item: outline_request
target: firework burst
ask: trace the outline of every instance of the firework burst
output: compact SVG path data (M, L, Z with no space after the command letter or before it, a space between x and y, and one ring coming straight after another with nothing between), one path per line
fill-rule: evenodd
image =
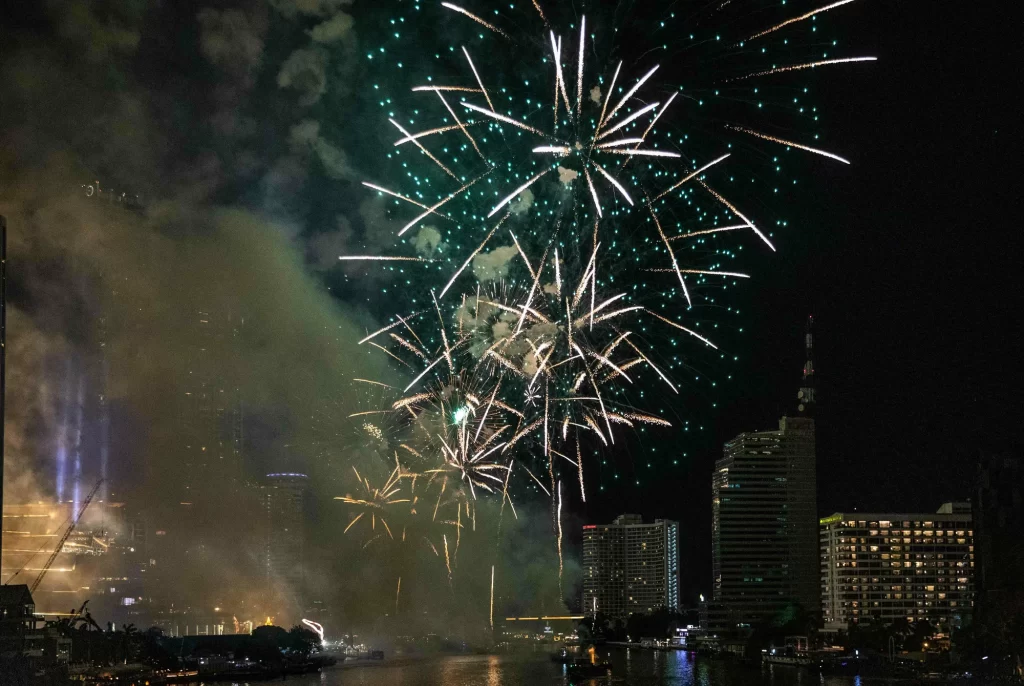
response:
M743 246L775 250L772 228L787 224L765 200L785 206L797 181L786 174L798 158L850 164L818 141L818 110L807 102L808 87L793 83L823 69L850 68L875 58L847 54L821 37L819 16L834 17L855 0L816 5L797 0L789 5L717 2L685 17L672 14L639 27L623 27L603 5L586 14L536 1L522 8L494 9L444 2L436 6L456 32L465 26L464 41L424 51L432 25L419 11L392 19L393 38L366 58L408 81L402 93L390 77L380 103L394 137L386 157L401 174L391 183L363 182L386 200L396 225L396 254L341 256L373 261L405 282L391 301L405 313L361 341L390 355L410 377L387 404L372 408L401 434L398 454L433 502L431 521L456 527L441 536L450 575L449 541L457 548L466 517L475 525L474 501L483 494L501 496L503 509L516 480L535 485L561 506L569 479L585 498L585 454L580 442L611 447L622 430L671 425L661 413L637 407L635 388L657 383L677 398L692 370L689 351L724 358L711 331L732 307L720 303L722 292L749 278L736 261Z

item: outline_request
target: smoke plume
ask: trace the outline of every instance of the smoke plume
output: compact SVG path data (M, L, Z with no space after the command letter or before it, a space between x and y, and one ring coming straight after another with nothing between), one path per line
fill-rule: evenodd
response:
M307 471L312 489L305 560L308 591L333 607L335 625L381 626L381 616L420 617L425 628L474 631L485 625L491 565L498 565L499 592L509 603L551 608L560 604L550 515L522 504L516 519L493 503L480 505L480 531L465 534L450 579L442 555L423 543L404 549L369 546L342 531L348 521L344 507L332 499L352 487L351 468L388 470L349 417L373 400L351 382L354 376L389 381L398 374L379 353L355 342L377 327L378 302L367 296L368 267L337 262L337 255L383 246L393 233L380 199L361 192L359 142L346 137L359 23L344 0L243 0L200 7L190 4L74 0L27 4L23 15L0 27L5 56L0 68L0 211L9 222L8 370L4 502L54 498L54 457L62 440L62 418L76 389L83 388L86 432L96 432L100 394L109 412L109 498L145 515L161 531L181 527L190 486L183 423L194 409L197 368L217 377L216 389L232 397L221 405L241 408L244 429L231 447L241 453L238 470L223 472L221 503L198 518L199 531L221 529L175 565L180 603L232 602L248 611L259 606L259 592L244 592L260 564L251 491L269 470ZM501 278L512 248L497 248L473 264L489 278ZM422 255L442 251L441 237L422 231L414 246ZM533 198L522 198L516 209L528 210ZM218 547L226 529L235 542ZM577 572L570 562L565 588ZM98 479L94 465L83 480ZM303 608L288 608L293 622Z

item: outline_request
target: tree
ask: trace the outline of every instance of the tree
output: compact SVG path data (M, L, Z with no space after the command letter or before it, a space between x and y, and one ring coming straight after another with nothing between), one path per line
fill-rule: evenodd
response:
M307 628L299 626L295 626L288 632L286 644L287 649L306 658L319 646L320 642L319 638L316 633Z
M176 666L178 661L164 646L162 640L164 636L163 630L157 627L152 627L138 634L138 660L144 663L159 668L165 668Z
M258 643L278 648L279 650L287 646L288 640L288 633L284 628L276 626L261 626L254 629L252 633L253 640Z

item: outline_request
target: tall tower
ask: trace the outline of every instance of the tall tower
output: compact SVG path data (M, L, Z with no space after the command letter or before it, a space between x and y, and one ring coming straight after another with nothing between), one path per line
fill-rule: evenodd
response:
M0 214L0 511L2 511L3 499L3 478L4 440L6 372L5 364L6 346L6 233L7 226L5 217ZM0 532L0 547L2 547L2 532Z
M709 629L716 634L769 621L784 622L792 618L797 607L816 615L820 606L816 472L815 422L810 416L814 401L814 373L811 355L812 343L809 320L805 341L807 352L797 416L780 417L778 430L744 432L724 444L722 457L716 461L712 482L713 605L709 606Z
M264 494L264 504L266 519L266 535L263 561L268 594L282 601L294 611L301 611L304 586L304 505L309 486L308 475L294 472L267 473Z

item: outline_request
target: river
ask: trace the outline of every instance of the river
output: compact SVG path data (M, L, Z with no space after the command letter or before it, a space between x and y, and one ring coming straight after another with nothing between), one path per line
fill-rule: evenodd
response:
M570 686L561 665L552 662L545 653L493 655L454 655L397 660L374 664L342 665L327 669L321 674L289 678L282 682L290 686ZM729 662L708 659L680 651L657 651L634 649L609 649L608 655L613 666L613 678L575 680L574 686L793 686L871 686L872 680L855 677L823 677L806 669L777 665L756 669Z

